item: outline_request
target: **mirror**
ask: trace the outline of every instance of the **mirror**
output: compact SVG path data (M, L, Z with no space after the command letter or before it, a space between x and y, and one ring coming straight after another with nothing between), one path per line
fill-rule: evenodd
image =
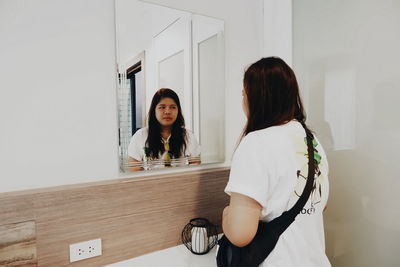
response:
M135 0L115 0L118 86L119 144L120 170L123 172L135 170L149 170L158 168L187 165L194 163L208 164L224 161L225 145L224 119L225 115L224 60L224 22L217 19ZM174 141L169 142L169 137L159 138L162 144L157 156L149 152L149 145L146 140L149 135L149 120L148 116L153 97L160 88L170 88L177 94L180 104L180 111L185 121L186 137L186 147L180 155L172 153L173 142L177 142L174 134L169 135ZM158 122L162 127L164 123L157 118ZM165 105L165 110L172 107Z

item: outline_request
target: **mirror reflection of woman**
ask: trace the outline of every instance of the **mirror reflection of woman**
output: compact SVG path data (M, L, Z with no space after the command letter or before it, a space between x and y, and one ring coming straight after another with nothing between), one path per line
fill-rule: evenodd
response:
M132 137L128 149L128 170L133 171L161 167L179 166L186 164L200 164L200 147L193 133L185 128L185 123L178 95L172 90L168 88L161 88L154 94L148 114L148 127L140 128Z

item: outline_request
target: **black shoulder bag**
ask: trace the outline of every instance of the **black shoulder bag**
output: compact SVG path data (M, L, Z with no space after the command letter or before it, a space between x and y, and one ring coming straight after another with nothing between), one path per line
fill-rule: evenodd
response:
M307 201L313 188L315 172L315 166L313 140L313 134L302 124L305 129L307 136L308 158L308 175L306 185L300 197L294 206L289 210L284 212L278 217L269 222L259 221L258 230L253 240L247 245L243 247L238 247L234 245L223 235L218 242L219 248L217 256L217 267L257 267L264 261L274 248L278 241L280 236L290 225L294 221L296 216L300 213Z

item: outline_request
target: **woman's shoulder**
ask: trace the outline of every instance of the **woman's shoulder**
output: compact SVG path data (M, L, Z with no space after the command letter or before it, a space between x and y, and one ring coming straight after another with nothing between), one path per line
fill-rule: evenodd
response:
M142 127L144 128L139 128L141 129L137 130L135 134L142 135L147 135L148 133L148 127Z
M235 152L235 154L241 153L248 154L246 153L251 153L253 154L258 152L256 151L261 151L265 144L265 138L264 138L260 135L259 131L253 131L244 136L240 141L238 146Z
M144 127L136 131L132 137L132 139L140 140L145 139L147 139L148 133L148 128L146 127Z
M242 138L240 145L245 146L250 146L257 150L261 149L262 150L268 149L267 150L271 151L275 149L281 149L283 145L288 143L289 136L291 131L297 131L298 125L294 122L289 122L289 123L282 125L269 127L251 132ZM300 126L301 129L301 125L297 122Z
M193 139L196 140L196 138L194 132L189 129L185 128L184 127L186 138L188 141L193 140Z
M195 136L193 131L192 131L189 129L185 128L186 135L189 137L194 137Z
M247 135L242 139L247 141L245 142L256 142L254 143L261 142L263 143L268 142L274 143L278 140L281 139L285 136L285 132L287 131L286 126L282 125L280 126L274 126L254 131L247 134Z

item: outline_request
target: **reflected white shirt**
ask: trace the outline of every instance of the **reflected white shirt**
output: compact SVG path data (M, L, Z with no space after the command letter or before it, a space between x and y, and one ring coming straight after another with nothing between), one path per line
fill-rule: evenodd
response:
M147 149L146 145L146 141L148 136L148 129L149 128L145 127L138 130L132 137L129 144L128 149L128 155L133 158L139 161L146 161L145 150ZM187 137L187 142L185 151L183 157L200 157L201 149L194 135L191 131L186 129ZM163 155L158 155L160 159Z

